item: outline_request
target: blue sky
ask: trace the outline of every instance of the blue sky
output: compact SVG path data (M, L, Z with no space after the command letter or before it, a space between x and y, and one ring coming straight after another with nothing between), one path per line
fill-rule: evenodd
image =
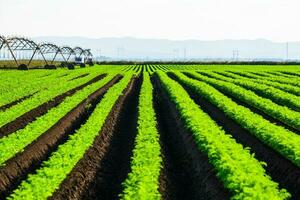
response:
M54 35L59 36L80 36L97 38L104 37L121 37L128 36L144 38L153 38L176 39L182 40L187 39L213 40L230 39L250 39L263 38L275 41L300 41L300 29L299 25L300 13L298 10L300 7L300 0L0 0L0 34L9 35L24 35L29 37Z

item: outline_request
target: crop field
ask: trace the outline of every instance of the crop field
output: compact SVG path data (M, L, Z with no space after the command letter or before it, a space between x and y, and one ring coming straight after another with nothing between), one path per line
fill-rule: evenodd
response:
M0 199L41 199L63 200L86 199L110 199L143 200L162 199L166 200L201 199L264 199L268 200L291 199L300 199L300 67L296 66L188 65L146 64L144 65L100 65L72 70L63 69L18 71L14 70L0 70Z

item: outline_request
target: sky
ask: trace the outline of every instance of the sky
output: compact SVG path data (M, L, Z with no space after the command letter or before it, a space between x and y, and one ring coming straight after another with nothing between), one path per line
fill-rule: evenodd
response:
M300 6L300 0L0 0L0 34L5 35L14 35L31 37L42 36L79 36L95 38L108 37L131 37L161 39L182 40L190 39L207 40L238 39L256 39L261 38L279 42L294 41L300 41L300 26L299 24L300 14L299 10Z

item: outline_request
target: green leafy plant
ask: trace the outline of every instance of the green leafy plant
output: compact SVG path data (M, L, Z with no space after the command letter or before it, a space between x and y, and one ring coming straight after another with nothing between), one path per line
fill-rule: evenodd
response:
M156 121L155 112L153 108L153 88L148 73L144 71L143 76L143 82L140 93L139 97L138 118L138 132L135 141L135 145L131 162L131 171L128 175L127 179L123 182L124 189L121 198L130 200L137 199L135 200L145 199L149 200L154 199L160 199L160 194L158 191L159 183L158 181L160 173L162 159L160 153L159 135L156 126Z

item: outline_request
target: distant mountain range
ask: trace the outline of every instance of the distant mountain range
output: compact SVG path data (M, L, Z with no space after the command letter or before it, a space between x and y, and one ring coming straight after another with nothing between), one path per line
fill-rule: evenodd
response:
M300 42L289 42L288 47L286 43L273 42L265 39L249 40L220 40L212 41L190 40L177 40L155 39L142 39L129 37L115 38L101 38L97 39L80 37L66 37L49 36L45 37L38 37L32 38L39 43L43 41L52 42L59 45L78 46L91 49L95 57L100 57L101 59L122 60L234 60L272 60L277 61L284 60L287 58L294 60L300 60Z

